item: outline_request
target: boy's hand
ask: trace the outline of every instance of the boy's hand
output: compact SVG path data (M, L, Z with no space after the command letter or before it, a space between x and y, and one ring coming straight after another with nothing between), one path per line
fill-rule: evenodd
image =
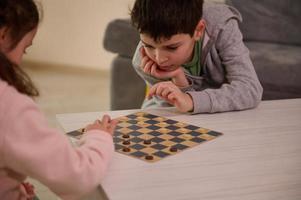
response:
M146 55L146 53L144 47L141 47L140 51L141 55L142 58L140 67L141 67L144 72L145 73L150 75L159 79L172 79L172 80L176 85L180 87L184 87L188 85L188 82L186 78L183 70L182 67L179 66L169 70L165 70L161 69L160 68L156 63L155 61L154 61Z
M148 95L148 99L155 95L160 97L167 101L169 103L175 106L179 111L184 112L192 111L193 109L193 103L192 99L190 95L182 92L179 88L170 81L165 81L167 82L161 82L154 85L150 90Z
M110 134L111 135L113 135L115 128L118 122L117 120L111 120L110 116L106 115L104 115L102 119L103 120L97 120L92 124L87 125L85 129L85 132L90 130L94 130L95 129L104 131Z

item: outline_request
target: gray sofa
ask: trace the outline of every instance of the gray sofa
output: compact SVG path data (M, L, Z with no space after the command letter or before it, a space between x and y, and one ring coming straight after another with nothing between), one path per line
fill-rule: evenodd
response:
M301 1L299 0L233 0L226 0L226 3L233 6L239 10L243 18L243 22L240 26L244 37L245 44L249 48L252 61L261 83L264 89L263 100L281 99L290 98L301 98L301 92ZM106 50L117 54L111 65L111 110L140 108L145 95L145 85L142 79L137 75L132 66L131 60L139 40L139 36L137 32L131 25L129 19L117 19L108 23L103 43Z

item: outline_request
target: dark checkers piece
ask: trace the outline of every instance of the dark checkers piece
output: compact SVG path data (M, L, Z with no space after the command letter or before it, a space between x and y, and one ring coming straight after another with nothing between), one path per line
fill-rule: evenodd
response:
M144 140L144 142L143 143L147 145L150 145L151 144L151 140Z
M124 152L130 152L131 151L130 148L125 147L121 150Z
M146 155L145 158L147 160L153 160L155 158L151 155Z
M127 141L123 141L124 146L125 145L129 145L130 143L130 141L126 140Z
M83 133L80 131L74 130L76 131L72 131L67 134L73 137L78 137L82 135Z
M215 136L220 136L221 134L221 133L213 131L209 131L207 134L211 135L217 137Z
M131 137L127 134L125 134L121 136L123 137L121 138L125 138L126 139Z
M179 150L175 147L171 147L170 150L172 152L177 152Z

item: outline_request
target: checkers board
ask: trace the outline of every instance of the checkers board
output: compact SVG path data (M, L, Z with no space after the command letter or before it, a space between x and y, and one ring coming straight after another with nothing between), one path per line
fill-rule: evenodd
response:
M113 137L115 147L115 151L127 155L149 162L156 162L168 156L176 154L184 150L188 149L206 141L208 141L222 135L222 133L214 131L208 129L185 123L159 116L144 112L138 112L117 118L118 122ZM81 129L67 133L67 135L79 139L83 133L84 129Z

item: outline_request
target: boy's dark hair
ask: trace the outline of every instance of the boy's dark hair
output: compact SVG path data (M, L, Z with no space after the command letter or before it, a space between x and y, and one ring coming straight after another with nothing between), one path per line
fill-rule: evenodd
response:
M38 25L40 18L39 12L37 7L33 0L0 0L0 28L7 28L11 43L9 50L13 50L26 34L36 28ZM4 52L0 52L0 78L16 88L20 92L27 95L32 96L38 96L39 92L38 91L28 76L20 67L13 63L5 56Z
M131 20L133 25L137 28L140 33L147 34L156 41L158 41L162 38L168 39L172 37L173 35L181 33L188 34L191 36L193 36L196 27L199 21L202 17L203 11L203 0L136 0L130 14L131 14Z

